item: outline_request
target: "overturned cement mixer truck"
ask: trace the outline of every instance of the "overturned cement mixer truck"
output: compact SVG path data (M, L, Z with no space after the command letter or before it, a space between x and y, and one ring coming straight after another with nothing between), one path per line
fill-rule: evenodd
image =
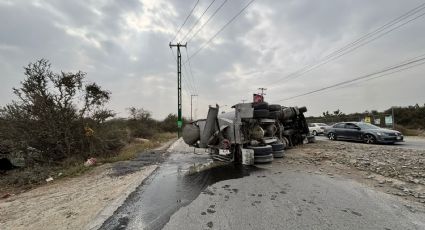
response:
M207 118L194 121L186 125L183 130L183 140L189 145L198 148L206 148L214 159L219 160L247 164L271 162L275 158L281 158L284 154L284 150L293 146L304 143L309 133L308 125L303 114L307 111L306 107L286 107L276 104L269 104L265 102L259 102L255 103L242 103L232 106L233 112L219 113L219 106L209 108Z

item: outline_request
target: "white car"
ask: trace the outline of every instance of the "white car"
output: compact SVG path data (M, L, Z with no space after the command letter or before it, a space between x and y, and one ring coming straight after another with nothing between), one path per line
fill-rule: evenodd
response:
M308 126L309 126L309 130L312 135L316 136L320 134L324 134L325 129L329 127L329 126L323 123L309 123Z

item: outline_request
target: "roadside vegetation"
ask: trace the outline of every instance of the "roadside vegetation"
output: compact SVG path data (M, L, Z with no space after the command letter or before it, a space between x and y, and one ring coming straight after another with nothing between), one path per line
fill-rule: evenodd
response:
M106 163L131 159L140 151L157 147L163 143L176 137L176 130L177 116L171 113L162 121L155 120L149 111L134 107L128 108L129 118L115 118L114 112L106 107L112 93L95 83L89 83L85 80L86 74L80 71L74 73L68 72L53 73L50 64L46 59L40 59L24 68L25 77L18 88L13 88L13 92L16 96L16 100L0 108L0 157L3 161L0 166L0 188L19 186L29 186L45 183L45 179L79 175L91 169L83 164L89 158L95 157L98 163ZM10 165L3 164L5 159L11 162L15 169L10 171Z
M339 122L359 121L367 117L371 117L371 122L377 125L381 127L385 127L385 116L392 115L394 112L395 125L395 129L401 132L405 135L410 136L425 136L425 104L421 106L417 104L413 106L397 107L390 108L382 112L378 112L377 110L366 111L362 113L357 113L345 114L339 110L334 111L332 112L326 111L322 113L322 116L315 117L311 116L306 118L308 122L315 123L322 123L333 124ZM379 120L378 125L374 122Z

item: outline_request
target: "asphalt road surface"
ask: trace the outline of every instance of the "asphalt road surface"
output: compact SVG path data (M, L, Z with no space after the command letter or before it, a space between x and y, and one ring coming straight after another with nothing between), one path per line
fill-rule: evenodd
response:
M249 167L239 167L213 164L205 155L197 155L177 148L171 153L170 158L143 184L137 189L115 213L112 217L105 222L101 229L267 229L425 229L425 213L423 204L405 200L378 191L350 179L319 172L315 173L307 172L302 164L286 165L282 160L276 160L271 164Z
M401 147L399 148L415 149L424 150L425 148L425 138L407 137L405 137L404 142L399 142L392 145L386 145L388 146ZM318 140L329 140L326 136L320 135L315 137ZM362 144L364 143L360 143L358 144Z

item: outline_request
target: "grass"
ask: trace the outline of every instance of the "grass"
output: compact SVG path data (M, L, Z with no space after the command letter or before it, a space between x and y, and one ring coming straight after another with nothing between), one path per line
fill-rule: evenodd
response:
M139 143L133 142L123 147L117 155L111 157L99 159L99 162L104 163L111 163L119 161L124 161L134 159L137 153L143 151L156 148L160 146L164 143L177 137L175 133L158 133L153 136L150 140L142 143Z
M399 131L405 136L419 136L423 135L423 131L422 133L421 130L415 129L410 129L400 125L396 125L395 129L398 131Z
M62 166L50 167L36 167L23 169L13 170L7 173L7 175L0 175L0 195L7 191L12 191L16 190L29 189L46 183L44 180L51 176L56 180L63 178L80 176L94 169L96 167L88 167L84 166L84 161L80 159L71 158L62 163ZM97 162L102 164L130 160L135 158L137 153L150 149L156 148L168 141L177 137L176 133L157 133L148 141L140 143L134 142L128 144L121 149L117 154L110 157L98 158Z
M85 164L79 163L73 165L62 169L61 171L63 171L61 177L75 177L83 174L93 169L93 167L87 167L83 165Z

